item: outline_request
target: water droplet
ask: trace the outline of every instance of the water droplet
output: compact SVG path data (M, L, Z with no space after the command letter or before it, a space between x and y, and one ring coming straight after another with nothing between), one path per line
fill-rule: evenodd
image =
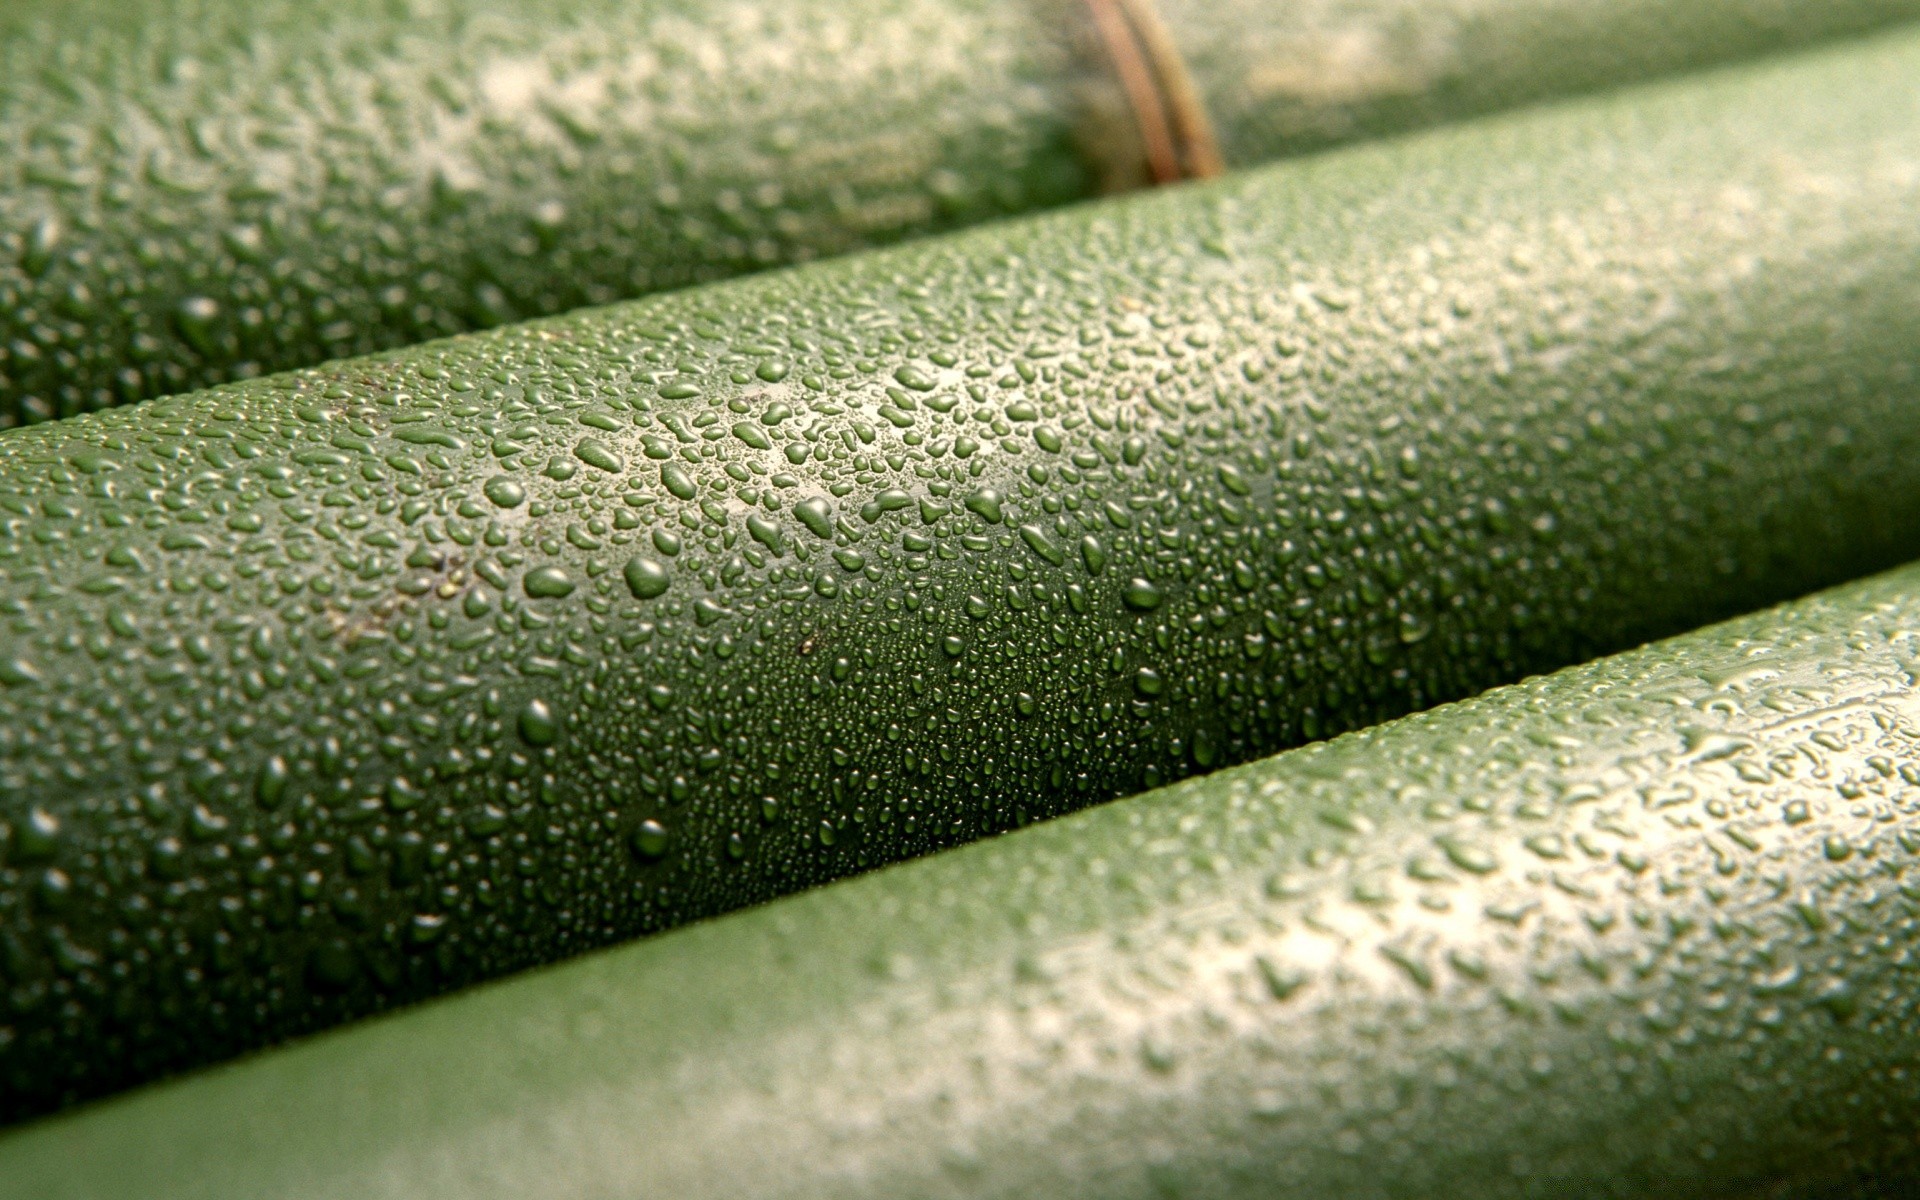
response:
M670 493L681 500L692 500L696 493L696 484L690 473L683 467L676 463L667 463L661 469L661 481Z
M832 524L832 510L830 505L824 498L814 497L797 503L793 509L795 516L810 532L823 539L831 538L833 533Z
M748 516L746 522L749 534L755 540L767 548L776 558L784 555L786 551L786 543L784 535L778 525L755 513Z
M1497 869L1499 864L1497 857L1484 848L1471 845L1451 836L1435 838L1436 843L1449 860L1460 869L1476 874L1487 874Z
M543 700L537 698L527 702L519 714L518 726L521 737L529 744L538 747L548 746L556 741L559 731L559 722L549 705Z
M1399 615L1398 637L1404 645L1414 645L1424 640L1431 632L1431 624L1418 614L1410 611L1402 611Z
M175 325L182 337L197 351L204 356L213 357L220 351L216 339L215 323L219 318L221 310L217 301L205 296L193 296L182 301L175 311Z
M1265 955L1259 955L1255 961L1270 996L1277 1001L1284 1001L1292 997L1308 980L1308 975L1297 967L1279 964Z
M1023 524L1017 530L1025 544L1038 556L1054 566L1064 565L1067 555L1049 536L1042 528L1033 524Z
M875 523L885 514L909 507L913 500L904 490L889 488L879 492L861 508L861 518L869 524Z
M925 392L933 390L937 385L936 379L918 367L910 364L898 368L894 373L895 380L902 386L911 390Z
M1140 1042L1140 1051L1143 1064L1151 1071L1162 1074L1172 1072L1178 1065L1178 1052L1172 1043L1152 1033L1143 1036Z
M1142 612L1149 612L1158 609L1164 601L1164 595L1160 588L1146 578L1136 577L1129 581L1123 592L1122 598L1127 607Z
M154 877L163 881L177 881L184 878L187 872L186 848L179 838L170 836L159 839L150 851L148 859L149 867Z
M290 773L288 766L280 755L270 756L262 765L255 778L254 793L256 801L262 808L273 809L283 800Z
M627 560L627 565L620 573L626 577L628 590L636 600L651 600L666 594L673 581L667 573L667 568L656 560L639 554Z
M1190 752L1195 764L1204 769L1213 767L1218 760L1220 747L1218 736L1211 728L1203 726L1193 732L1190 747Z
M565 571L557 567L548 566L534 569L526 574L523 581L524 590L528 596L536 598L562 598L572 593L576 586Z
M62 229L58 221L50 216L43 216L30 228L20 263L27 274L38 277L44 274L51 262L53 254L61 239Z
M983 489L970 495L965 502L965 507L991 524L1001 524L1004 519L1003 505L1005 500L1000 493L992 489Z
M517 507L526 500L526 491L523 485L511 477L499 475L491 478L484 484L483 491L488 500L498 507L508 509Z
M1108 553L1095 537L1089 535L1082 538L1080 546L1082 560L1089 574L1097 578L1102 574L1108 562Z
M1860 1011L1860 998L1857 992L1844 977L1832 976L1823 980L1814 990L1813 1001L1816 1005L1825 1008L1836 1021L1847 1022Z
M72 879L67 873L57 868L47 868L39 877L36 890L36 900L45 908L55 912L64 911L72 897Z
M670 840L670 832L665 825L655 819L648 819L641 822L636 828L630 839L633 852L640 857L650 861L659 859L668 851Z
M23 821L14 829L13 854L15 861L22 863L45 862L53 857L59 845L61 826L59 818L42 807L34 807Z
M389 808L395 811L404 812L416 808L424 797L422 790L403 776L397 776L389 781L386 790L386 799Z

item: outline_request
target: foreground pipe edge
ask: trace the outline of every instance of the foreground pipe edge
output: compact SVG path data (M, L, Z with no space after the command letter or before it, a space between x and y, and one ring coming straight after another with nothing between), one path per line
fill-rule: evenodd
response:
M1106 67L1082 45L1083 0L329 0L12 0L0 8L0 425L45 419L869 246L1061 203L1137 182L1141 161ZM1920 17L1920 0L1349 0L1288 3L1167 0L1166 11L1241 165L1533 99L1766 52Z
M1424 707L1920 556L1920 40L1909 34L1873 46L1338 155L1249 177L38 427L0 439L0 845L4 1111L21 1117L378 1010Z
M963 1197L1472 1200L1518 1197L1878 1197L1920 1184L1920 959L1920 569L1911 569L1375 728L450 999L0 1139L0 1190L15 1196L145 1200L624 1200L658 1196L828 1200Z

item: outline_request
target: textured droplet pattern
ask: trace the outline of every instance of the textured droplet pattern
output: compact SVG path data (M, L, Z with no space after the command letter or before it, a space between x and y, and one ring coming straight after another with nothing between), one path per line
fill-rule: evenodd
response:
M1683 1179L1691 1194L1896 1195L1915 1177L1920 935L1920 698L1920 570L1909 570L1172 788L566 968L485 1015L463 1002L403 1023L393 1035L453 1043L470 1025L499 1021L496 1038L592 1006L612 1026L673 1000L679 1015L645 1041L574 1043L565 1098L597 1097L616 1079L631 1099L583 1133L589 1145L645 1128L662 1150L635 1178L709 1181L788 1196L1363 1196L1394 1200L1667 1195ZM531 1176L549 1157L529 1133L502 1155ZM745 1003L729 1002L787 960L811 965ZM349 1034L324 1062L336 1072L379 1051ZM451 1068L413 1099L458 1089ZM672 1092L697 1069L720 1083ZM607 1159L569 1167L592 1179Z
M1075 36L1084 19L1078 4L978 3L973 0L792 0L758 5L666 0L10 0L0 11L0 429L887 243L1144 183L1130 116L1101 58ZM1709 4L1559 0L1548 22L1532 6L1456 0L1320 7L1237 0L1170 0L1167 13L1235 162L1251 164L1348 140L1920 17L1920 0L1722 0ZM790 348L769 344L739 355L739 371L769 386L790 382L799 365ZM926 363L899 363L888 376L909 397L937 377ZM987 443L976 431L952 438L960 460ZM1207 253L1232 259L1231 238L1207 235ZM578 462L606 469L589 433ZM668 380L663 395L690 393L692 381Z
M1882 1197L1912 1193L1920 1037L1920 568L1908 568L1785 607L938 856L564 965L0 1140L0 1192L97 1200L196 1196L240 1200L288 1178L313 1200L460 1200L593 1194L739 1194L825 1200L1352 1196L1394 1200L1694 1196ZM346 986L359 968L338 940L315 949L314 986ZM634 855L661 854L669 834L654 820L635 829ZM449 1155L488 1164L484 1176L446 1174Z
M0 437L0 1092L17 1115L372 1011L1323 737L1920 553L1920 226L1920 120L1898 105L1913 55L1886 49L1858 60L1429 137L1239 179L95 414ZM1422 874L1493 881L1584 855L1567 836L1516 851L1465 823L1345 887L1363 905L1420 894ZM1868 863L1862 831L1826 827L1809 817L1836 869ZM1417 988L1447 972L1417 945L1382 963ZM1696 755L1755 769L1705 724ZM1367 836L1329 805L1328 836Z
M1106 150L1079 136L1098 85L1054 11L938 0L806 0L752 8L683 0L435 0L431 2L252 0L18 0L0 18L0 429L867 247L1088 196L1098 189ZM587 431L565 452L584 469L618 471L604 440ZM758 380L778 385L792 364L772 347L747 364Z

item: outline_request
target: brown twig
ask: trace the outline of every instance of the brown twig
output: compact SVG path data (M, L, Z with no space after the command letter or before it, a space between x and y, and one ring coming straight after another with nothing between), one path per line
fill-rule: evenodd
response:
M1133 115L1150 177L1156 185L1220 174L1224 166L1205 106L1177 47L1150 0L1087 0L1090 16Z

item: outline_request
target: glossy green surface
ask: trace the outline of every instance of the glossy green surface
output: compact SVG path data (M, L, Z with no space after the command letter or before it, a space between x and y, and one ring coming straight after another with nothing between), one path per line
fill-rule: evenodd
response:
M830 1200L922 1198L1491 1200L1502 1198L1890 1197L1920 1186L1920 690L1920 570L1909 569L1790 606L588 959L330 1036L0 1139L0 1192L97 1200L632 1200L654 1196Z
M867 246L1075 199L1139 172L1104 67L1080 45L1081 0L12 0L0 8L0 426L63 415ZM1225 122L1236 161L1250 164L1344 138L1919 18L1916 0L1480 0L1210 4L1170 11Z
M1866 31L1895 21L1920 19L1920 5L1864 0L1759 0L1729 3L1716 0L1353 0L1153 0L1168 27L1175 32L1231 162L1242 165L1362 136L1375 136L1698 66L1766 54L1835 34Z
M20 431L0 441L0 816L8 828L0 897L6 992L0 1082L15 1115L214 1059L285 1036L1362 725L1920 555L1920 40L1909 34L1863 49L1330 157L1270 172Z

